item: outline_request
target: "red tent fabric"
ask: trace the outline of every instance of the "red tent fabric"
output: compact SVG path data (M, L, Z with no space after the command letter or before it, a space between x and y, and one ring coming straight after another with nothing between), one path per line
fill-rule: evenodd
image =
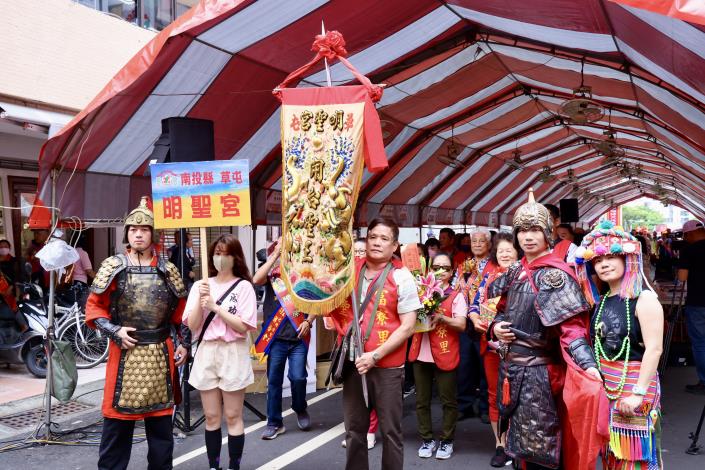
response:
M63 168L57 187L62 215L89 218L121 217L150 186L142 176L163 117L180 116L210 119L214 122L216 159L248 158L252 174L255 220L265 222L276 210L276 191L280 190L279 104L270 91L310 56L310 44L324 19L326 27L344 34L351 63L374 81L387 86L378 107L390 169L379 174L364 174L358 223L380 213L393 216L404 225L427 223L507 224L530 186L540 201L554 203L565 197L578 197L584 221L595 220L610 207L647 195L685 208L702 218L705 210L705 30L684 21L606 0L528 0L524 2L471 0L361 0L353 6L344 0L260 1L204 0L159 34L122 69L85 110L45 145L40 161L40 196L48 201L50 169ZM590 86L592 101L603 111L603 117L581 125L558 114L580 85ZM302 79L297 86L322 86L326 75L320 67ZM335 84L353 83L353 77L337 63L330 68ZM605 145L619 147L619 158L605 158Z
M664 15L699 24L705 25L705 3L701 0L609 0L611 1L647 10Z

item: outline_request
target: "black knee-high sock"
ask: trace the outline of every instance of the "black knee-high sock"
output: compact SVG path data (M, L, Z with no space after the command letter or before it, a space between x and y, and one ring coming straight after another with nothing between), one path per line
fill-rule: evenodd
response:
M222 439L221 430L217 429L218 430L205 430L205 438L207 453L208 458L210 467L218 469L220 462L220 455Z
M240 470L240 462L243 454L245 435L241 434L236 436L228 435L228 448L230 461L229 470Z

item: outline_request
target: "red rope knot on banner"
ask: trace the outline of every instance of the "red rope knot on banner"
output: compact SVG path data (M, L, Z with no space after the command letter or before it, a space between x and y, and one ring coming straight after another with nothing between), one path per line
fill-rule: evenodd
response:
M331 60L335 59L337 57L347 57L348 54L345 48L345 41L342 34L337 31L328 31L323 35L316 35L315 39L312 45L311 50L321 56Z
M351 71L351 72L366 89L372 102L377 102L381 99L383 92L382 87L372 84L369 79L358 71L345 57L349 54L345 48L346 44L342 34L337 31L328 31L324 34L316 35L311 50L316 52L316 56L310 61L288 75L285 80L281 83L273 90L273 94L281 101L281 90L287 87L299 79L313 67L316 63L325 58L329 60L337 59Z

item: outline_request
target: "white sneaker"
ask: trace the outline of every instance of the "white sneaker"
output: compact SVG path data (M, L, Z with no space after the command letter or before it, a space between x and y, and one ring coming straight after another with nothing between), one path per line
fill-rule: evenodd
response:
M376 443L376 435L373 433L368 433L367 436L367 440L368 450L374 448L374 447Z
M436 453L436 459L444 460L448 459L452 456L453 450L453 443L448 441L441 441L441 442Z
M433 453L436 448L436 440L428 440L424 441L418 451L418 457L423 458L428 458L432 457Z
M341 445L344 448L346 448L346 439L343 439Z

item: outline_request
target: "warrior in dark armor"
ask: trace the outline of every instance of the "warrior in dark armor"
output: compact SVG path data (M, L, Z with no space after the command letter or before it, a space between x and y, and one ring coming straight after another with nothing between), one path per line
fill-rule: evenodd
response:
M499 351L501 358L497 397L501 427L509 426L505 452L527 469L558 468L561 464L562 436L560 396L566 372L566 359L599 380L599 375L588 338L587 312L589 308L572 269L550 251L552 222L550 214L544 206L535 202L530 189L529 201L518 209L513 220L515 239L526 255L488 287L488 297L503 296L499 303L500 310L489 330L493 338L501 342Z
M185 302L186 291L178 270L174 265L159 258L152 244L154 221L147 198L143 197L140 205L125 218L125 242L129 244L125 253L107 258L102 264L93 282L86 307L86 321L89 326L99 330L111 339L107 368L102 409L104 420L98 465L99 469L126 469L129 462L135 421L144 419L148 446L148 469L171 469L173 453L172 416L175 403L174 393L178 386L174 370L186 360L187 351L180 345L175 354L180 359L175 363L174 345L171 338L171 326L180 324Z
M661 418L660 411L660 386L657 370L662 351L664 318L662 307L656 294L650 289L641 290L644 284L648 285L643 276L642 252L639 240L610 221L602 221L594 230L584 237L581 247L576 250L577 271L587 299L595 305L591 321L591 333L598 365L604 379L604 390L609 400L609 407L604 411L609 423L609 441L602 449L603 468L611 470L644 469L662 469L660 441ZM591 281L586 268L587 263L593 264L594 271L604 287L601 298L593 299Z

